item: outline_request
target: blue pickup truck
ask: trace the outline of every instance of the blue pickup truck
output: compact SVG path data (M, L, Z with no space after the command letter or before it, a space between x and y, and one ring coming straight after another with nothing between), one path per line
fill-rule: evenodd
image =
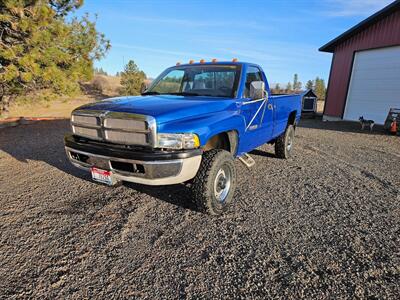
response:
M72 133L66 135L64 140L67 155L73 165L91 172L93 180L111 185L124 181L148 185L164 185L188 183L192 191L193 199L199 208L211 214L219 214L225 211L232 201L237 181L234 159L238 158L249 167L255 162L247 153L266 143L274 144L276 156L280 158L289 158L292 152L295 129L301 115L301 95L271 96L267 79L261 67L253 63L234 62L205 62L177 65L166 70L139 96L127 96L110 99L82 106L73 111L71 118Z

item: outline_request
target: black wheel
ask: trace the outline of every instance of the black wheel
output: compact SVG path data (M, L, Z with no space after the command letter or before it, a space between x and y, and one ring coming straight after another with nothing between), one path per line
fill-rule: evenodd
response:
M193 180L191 186L192 195L198 208L203 211L213 215L217 215L222 213L227 210L232 201L232 200L236 186L236 171L233 156L228 151L222 150L211 150L204 153L203 155L201 164L196 176Z
M284 133L279 137L277 139L275 143L275 155L279 158L286 159L290 158L292 154L294 137L295 130L293 125L289 125Z

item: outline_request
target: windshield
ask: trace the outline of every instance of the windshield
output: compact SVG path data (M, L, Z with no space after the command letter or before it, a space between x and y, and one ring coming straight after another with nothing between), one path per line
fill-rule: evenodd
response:
M153 84L144 94L169 94L187 96L200 96L223 97L234 97L237 87L237 83L239 79L239 68L235 65L195 65L193 66L186 66L173 68L168 70L157 78Z

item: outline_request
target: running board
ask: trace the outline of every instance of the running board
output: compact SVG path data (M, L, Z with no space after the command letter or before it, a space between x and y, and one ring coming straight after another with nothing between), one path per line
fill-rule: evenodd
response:
M254 166L255 162L253 158L248 154L247 153L243 155L244 156L239 157L239 160L245 165L249 168L252 168L250 167Z

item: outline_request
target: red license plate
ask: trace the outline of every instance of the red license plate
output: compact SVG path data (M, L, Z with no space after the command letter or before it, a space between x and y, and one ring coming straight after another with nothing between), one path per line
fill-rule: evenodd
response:
M92 167L91 169L92 179L95 181L103 183L109 185L113 185L113 183L112 172L107 170L97 169L99 168Z

